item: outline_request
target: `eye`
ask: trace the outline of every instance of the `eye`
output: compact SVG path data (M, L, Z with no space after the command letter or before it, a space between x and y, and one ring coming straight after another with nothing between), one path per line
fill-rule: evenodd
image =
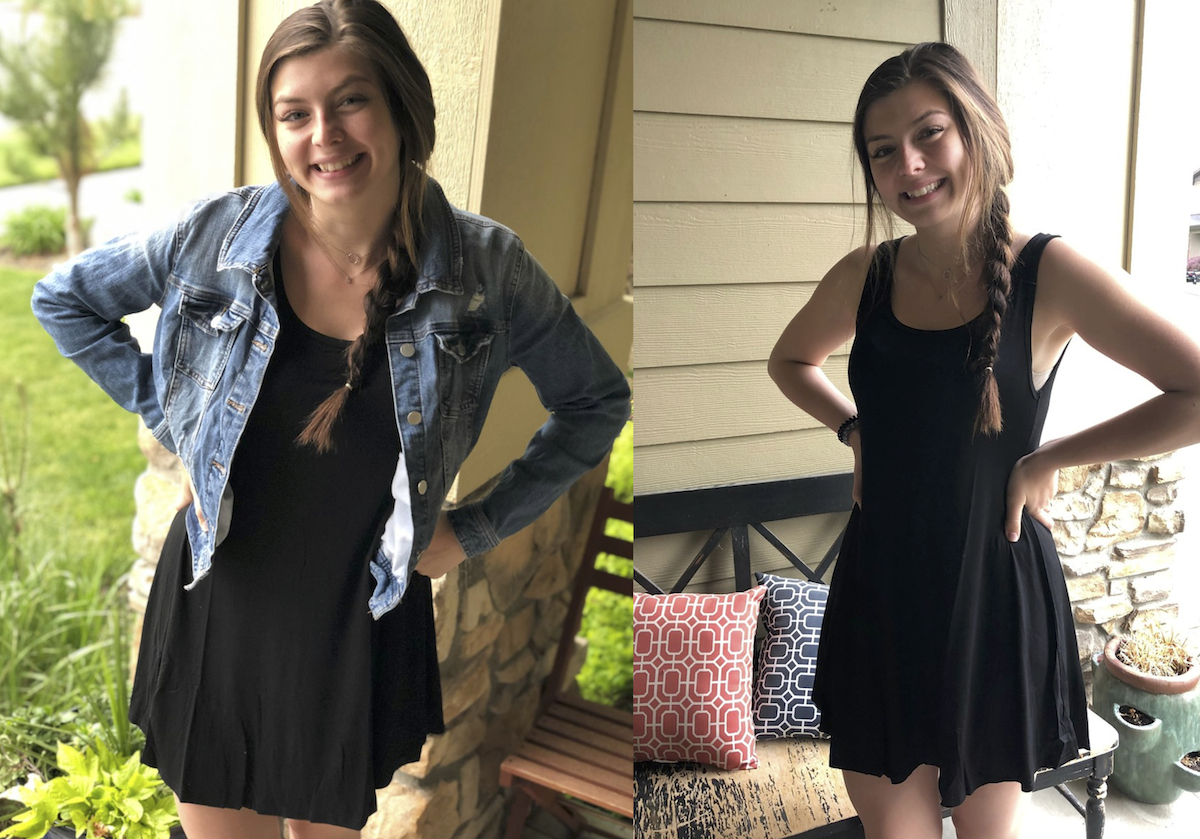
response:
M297 110L291 110L283 113L277 116L277 120L284 123L295 122L305 117L307 113Z
M927 138L942 133L944 130L943 126L933 125L924 127L919 134L919 138Z
M873 160L878 160L883 158L890 154L893 150L893 147L884 145L876 147L873 151L869 152L869 158Z
M346 96L341 100L340 105L345 106L355 106L366 102L366 97L359 94L351 94Z

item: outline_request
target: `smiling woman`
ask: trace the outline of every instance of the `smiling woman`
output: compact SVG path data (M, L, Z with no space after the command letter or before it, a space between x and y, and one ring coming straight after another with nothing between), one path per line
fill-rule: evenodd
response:
M812 695L831 740L830 765L843 770L845 785L870 839L933 839L942 835L941 808L951 808L959 837L1016 837L1035 772L1074 760L1088 745L1087 712L1070 605L1047 514L1058 468L1159 453L1200 441L1200 350L1189 337L1132 297L1115 279L1054 236L1013 231L1005 188L1014 174L1008 132L998 108L961 52L946 43L923 43L881 63L869 77L859 97L852 130L867 194L867 244L837 262L776 342L767 370L786 397L833 430L854 454L853 509L828 595ZM1075 334L1159 387L1163 394L1124 414L1075 434L1039 445L1059 358ZM850 340L849 379L853 400L834 387L821 369L831 354ZM916 234L877 244L880 205L915 228ZM862 690L862 661L882 663L871 691Z
M180 457L190 480L165 545L148 602L130 714L146 734L145 761L156 766L179 800L180 817L190 838L278 836L277 815L288 818L293 839L356 836L397 767L418 758L427 735L444 730L430 581L532 522L605 454L628 416L629 392L624 376L516 235L500 224L453 207L425 170L434 147L434 101L427 74L392 15L375 0L324 0L285 19L265 46L256 88L257 111L278 182L235 190L200 204L177 226L143 237L121 238L60 267L34 289L34 310L59 347ZM529 377L550 416L489 491L449 511L442 508L454 476L478 439L500 377L516 365ZM142 354L121 319L156 302L162 309L152 353Z

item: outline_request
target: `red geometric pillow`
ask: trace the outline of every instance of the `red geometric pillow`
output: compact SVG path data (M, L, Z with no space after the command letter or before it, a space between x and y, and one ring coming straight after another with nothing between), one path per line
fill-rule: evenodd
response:
M750 769L758 767L751 703L753 643L765 586L734 594L635 594L633 614L634 642L633 693L634 760L695 761L729 769Z

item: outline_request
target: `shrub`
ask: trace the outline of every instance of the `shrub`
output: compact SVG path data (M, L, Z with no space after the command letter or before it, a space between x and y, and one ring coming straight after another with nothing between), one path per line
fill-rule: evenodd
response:
M16 255L21 256L37 254L54 254L62 252L65 248L66 238L65 226L66 208L35 205L7 216L6 229L0 240L0 244L8 248Z
M581 695L586 699L626 710L632 710L632 598L601 590L589 592L582 618L580 634L588 639L588 655L577 680ZM613 445L606 485L612 487L617 500L627 502L632 501L633 479L633 423L629 422ZM632 563L624 558L603 554L596 562L599 568L628 578L632 577ZM610 520L606 527L607 535L626 540L633 540L633 528L631 523Z

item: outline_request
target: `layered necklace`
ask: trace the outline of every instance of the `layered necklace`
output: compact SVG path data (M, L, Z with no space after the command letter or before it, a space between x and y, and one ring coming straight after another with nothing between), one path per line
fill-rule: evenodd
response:
M309 230L314 242L330 264L344 279L347 285L351 285L358 279L377 267L382 260L374 256L376 248L364 255L353 251L349 251L333 248L315 227ZM344 262L354 267L363 266L357 271L347 270L344 266Z
M948 293L954 301L954 288L970 277L971 267L969 263L964 264L961 277L954 277L960 260L958 259L948 268L942 269L927 256L923 252L919 238L913 237L919 255L943 280L944 286L939 287L935 282L929 281L930 286L939 301L944 300Z

